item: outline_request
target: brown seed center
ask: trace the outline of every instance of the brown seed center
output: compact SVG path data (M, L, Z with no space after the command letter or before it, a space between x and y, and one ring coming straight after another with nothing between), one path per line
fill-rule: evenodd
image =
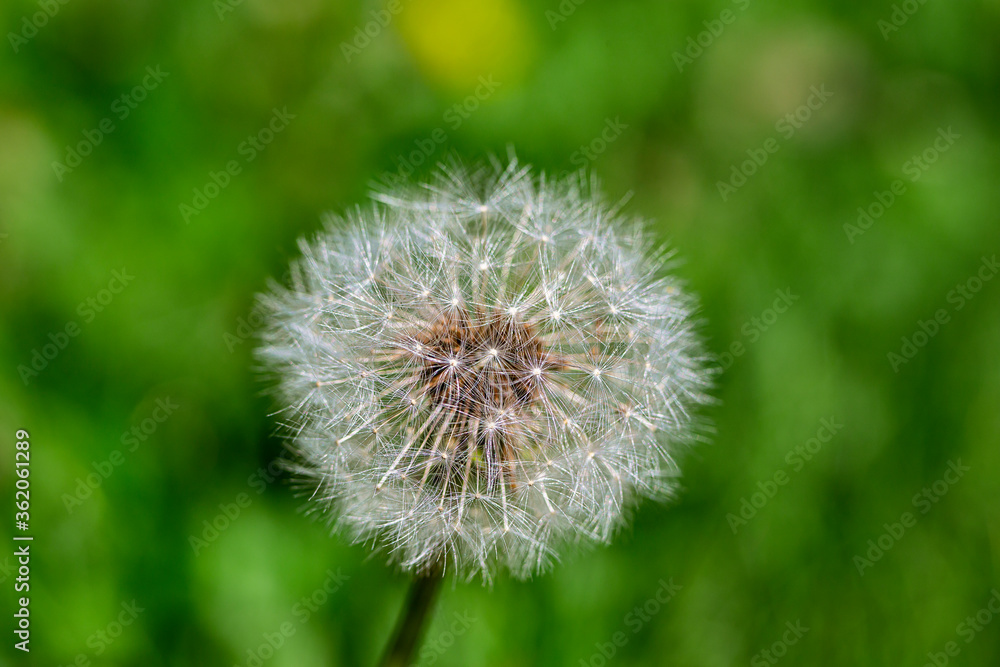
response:
M456 411L467 419L476 418L484 421L525 410L537 396L545 374L556 364L532 326L497 313L474 315L464 311L440 316L432 326L416 337L423 351L422 384L423 390L433 403Z

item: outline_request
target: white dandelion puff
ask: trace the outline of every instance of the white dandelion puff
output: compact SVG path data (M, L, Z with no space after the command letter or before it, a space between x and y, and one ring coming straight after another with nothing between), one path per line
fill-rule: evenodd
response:
M468 171L458 167L442 168L437 181L420 190L380 194L374 209L331 220L314 241L301 243L302 257L293 264L290 287L275 286L261 299L270 315L259 357L278 377L278 393L303 473L315 483L314 500L351 539L376 545L405 569L420 573L444 568L488 580L499 567L522 579L544 569L571 542L608 543L640 498L669 496L678 474L674 455L700 431L696 409L705 402L710 378L692 322L693 301L667 271L670 255L651 246L640 221L630 220L598 198L583 177L554 182L535 178L513 159L508 166Z

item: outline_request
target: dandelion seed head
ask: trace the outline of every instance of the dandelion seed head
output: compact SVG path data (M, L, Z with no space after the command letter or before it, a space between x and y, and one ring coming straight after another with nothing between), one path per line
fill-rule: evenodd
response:
M374 544L405 569L417 572L441 567L488 580L500 568L524 579L547 568L569 544L609 542L640 498L670 496L678 474L674 456L701 431L697 408L708 401L709 375L692 319L695 304L669 272L669 255L653 248L641 225L604 203L582 177L559 181L536 179L513 159L508 165L469 171L458 167L442 168L436 181L417 191L383 193L374 208L331 221L313 241L301 244L303 256L292 265L290 286L275 286L261 298L269 316L258 355L276 377L276 390L302 474L315 486L314 502L327 511L337 529L356 541Z

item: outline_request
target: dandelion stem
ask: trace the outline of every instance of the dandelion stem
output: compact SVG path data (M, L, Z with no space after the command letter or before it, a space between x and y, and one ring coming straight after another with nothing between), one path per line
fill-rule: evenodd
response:
M414 657L422 637L426 622L435 601L443 579L442 573L436 569L422 575L418 575L413 581L391 639L380 663L380 667L408 667L415 662Z

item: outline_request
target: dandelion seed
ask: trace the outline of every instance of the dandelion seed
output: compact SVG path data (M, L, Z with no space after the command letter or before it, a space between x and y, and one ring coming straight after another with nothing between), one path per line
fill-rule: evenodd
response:
M420 573L443 568L488 580L498 568L524 578L545 569L569 543L609 541L639 498L664 496L673 489L675 452L698 434L697 407L706 402L709 377L692 321L693 301L666 271L668 254L655 252L638 222L625 219L591 192L585 179L536 180L513 160L506 168L474 171L443 169L438 180L420 191L379 195L381 206L330 222L293 266L291 286L275 286L261 299L269 314L259 358L274 372L301 473L317 484L316 501L329 510L336 527L355 541L376 544L405 569Z

